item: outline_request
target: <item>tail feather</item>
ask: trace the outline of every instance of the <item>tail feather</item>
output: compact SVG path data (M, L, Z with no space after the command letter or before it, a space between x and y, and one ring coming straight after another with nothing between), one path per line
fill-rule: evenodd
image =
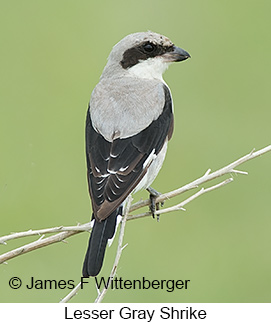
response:
M113 213L111 213L109 217L99 223L96 219L94 223L89 241L88 248L86 253L82 271L83 277L96 276L98 275L101 269L103 262L106 246L108 240L113 238L115 232L116 222L117 216L121 213L121 208L117 208Z

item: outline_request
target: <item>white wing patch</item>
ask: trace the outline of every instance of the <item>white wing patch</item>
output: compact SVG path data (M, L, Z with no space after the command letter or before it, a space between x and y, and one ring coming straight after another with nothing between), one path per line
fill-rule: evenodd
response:
M150 165L151 163L157 156L155 153L155 149L154 148L146 160L143 165L143 169L144 169Z

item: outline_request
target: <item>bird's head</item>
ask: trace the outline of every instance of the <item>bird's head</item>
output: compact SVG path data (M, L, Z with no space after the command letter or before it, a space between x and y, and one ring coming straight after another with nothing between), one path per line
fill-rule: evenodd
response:
M162 35L150 31L148 32L143 32L131 34L124 38L114 46L108 58L107 64L103 72L102 77L109 77L130 76L139 78L156 79L162 79L162 75L171 62L177 62L185 60L190 57L189 53L173 44L168 38Z

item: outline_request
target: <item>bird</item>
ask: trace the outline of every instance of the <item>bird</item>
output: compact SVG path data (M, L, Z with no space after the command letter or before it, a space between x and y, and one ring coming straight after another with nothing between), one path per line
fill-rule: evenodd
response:
M122 215L125 202L130 194L142 189L148 189L156 177L162 166L166 153L168 141L171 139L174 125L172 96L169 88L163 79L163 74L171 63L183 61L191 57L189 53L178 47L167 37L151 31L129 34L115 45L109 55L105 66L98 83L92 92L87 111L85 134L87 174L88 187L92 205L92 221L93 225L83 265L82 277L97 276L101 269L107 244L114 236L118 218Z

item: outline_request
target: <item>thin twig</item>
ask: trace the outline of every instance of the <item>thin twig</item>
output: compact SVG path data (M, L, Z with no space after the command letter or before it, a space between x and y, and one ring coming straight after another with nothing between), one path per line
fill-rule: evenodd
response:
M81 287L81 283L82 282L78 283L72 291L62 299L59 303L67 303L70 299L76 295Z
M10 240L14 240L15 239L29 236L40 235L40 236L46 234L59 232L72 231L87 231L91 230L91 222L89 222L84 224L75 226L67 226L69 227L60 226L51 228L36 230L30 230L22 232L12 233L12 234L0 237L0 244L7 244L6 242Z
M83 231L69 231L67 232L62 232L52 236L42 239L38 239L38 240L20 247L1 255L0 258L0 264L4 263L8 260L18 256L37 249L50 245L54 243L63 241L66 238L79 233Z
M219 188L226 185L227 184L232 182L233 180L233 178L228 178L222 182L213 186L206 188L202 188L196 193L191 196L182 202L174 206L156 211L156 214L161 214L168 213L174 211L181 210L185 210L183 207L190 202L200 196L204 194Z
M157 210L154 214L159 215L172 212L181 210L185 211L184 206L198 197L204 194L224 186L225 185L232 182L234 178L228 178L222 182L213 186L206 188L202 188L197 192L182 202L174 206L163 209ZM130 215L128 219L126 220L131 220L149 216L152 214L149 212L139 214L135 215Z
M271 151L271 145L268 146L257 151L252 150L250 153L242 157L228 165L218 170L211 173L211 169L208 169L206 173L201 177L179 188L168 193L163 194L159 195L156 199L156 203L160 203L183 193L192 189L196 188L201 185L218 177L228 174L232 173L249 174L246 172L235 170L235 168L248 161L264 154ZM146 200L138 201L131 206L130 213L142 207L150 205L150 200L148 199Z

